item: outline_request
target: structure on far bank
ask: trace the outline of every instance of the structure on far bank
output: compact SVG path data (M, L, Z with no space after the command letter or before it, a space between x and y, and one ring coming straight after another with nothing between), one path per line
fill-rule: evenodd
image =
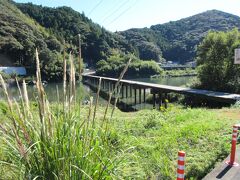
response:
M21 75L23 76L27 74L26 69L25 67L20 66L13 64L10 58L3 54L0 54L0 72L2 72L9 75L13 74L17 75Z

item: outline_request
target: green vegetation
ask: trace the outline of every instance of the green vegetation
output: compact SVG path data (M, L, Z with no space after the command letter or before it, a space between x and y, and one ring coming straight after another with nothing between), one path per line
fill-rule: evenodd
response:
M120 54L127 54L130 52L135 52L134 48L130 45L127 42L121 35L109 32L98 25L94 23L83 14L81 14L67 7L51 8L34 5L30 3L26 4L21 4L15 3L19 10L11 3L2 3L2 8L7 10L3 12L4 17L8 15L7 12L15 19L19 21L18 25L14 25L9 22L6 26L14 26L16 34L8 31L8 35L14 37L16 41L24 47L17 52L10 50L7 48L0 48L1 53L9 55L14 54L14 57L10 57L15 60L13 63L26 66L31 66L30 70L34 72L35 65L33 62L34 54L33 49L37 47L41 49L40 58L44 60L42 63L42 74L44 79L57 81L61 79L62 75L62 66L61 68L62 60L63 42L65 38L66 51L68 52L72 51L73 55L77 53L78 40L77 35L80 34L81 38L82 56L85 63L92 67L96 67L97 61L102 60L108 62L108 59L111 59L112 53L116 51ZM137 60L131 65L129 75L140 76L140 75L147 76L159 73L158 65L153 62L144 62ZM117 69L107 70L103 67L97 72L101 73L111 75L113 71L117 70L116 74L120 72L123 64L123 62L116 62L121 66ZM23 36L23 29L20 29L23 25L32 27L28 30L24 29L24 38L18 38ZM9 6L15 9L18 13L14 11L10 11L5 7ZM11 45L11 49L17 49L16 45ZM5 23L6 18L2 18L2 23ZM8 46L7 41L4 41L4 46ZM4 31L3 37L4 39L7 32ZM37 34L39 28L42 31ZM25 41L32 45L31 46L25 43ZM25 15L20 12L20 10L25 13ZM39 46L39 41L41 42Z
M168 77L174 77L189 76L195 76L197 75L197 71L194 69L190 68L186 68L186 69L168 70L164 70L162 74L158 75L154 75L150 77L152 78Z
M177 163L177 154L178 150L183 150L187 153L186 175L187 179L202 179L213 167L215 163L224 159L230 150L231 129L232 125L237 120L232 120L216 114L221 112L221 110L214 112L204 109L183 109L179 107L172 107L171 109L164 112L146 110L135 113L124 113L116 112L114 120L118 133L118 137L124 140L124 145L129 144L134 148L124 156L126 156L124 167L121 168L125 179L131 178L140 179L155 178L164 179L175 179ZM238 111L234 112L237 116Z
M145 29L132 29L125 31L121 32L117 32L126 38L129 42L131 44L135 47L137 56L141 59L152 59L159 62L164 61L163 57L162 56L162 47L157 44L158 41L160 45L161 44L166 44L161 35L155 35L157 34L153 31L147 28L143 28Z
M39 104L34 103L28 104L24 97L22 104L15 103L6 105L1 102L1 117L1 146L0 155L1 159L0 178L3 179L90 179L97 179L108 179L115 176L113 174L116 166L119 162L122 152L117 149L111 141L112 136L108 133L115 133L107 129L108 127L105 121L100 123L95 127L94 119L92 119L91 107L89 107L89 115L85 114L79 115L79 106L74 106L72 102L66 109L62 109L59 105L49 105L45 99L40 99ZM38 115L37 108L40 109Z
M126 73L126 76L131 77L149 77L149 76L162 73L162 70L156 62L152 60L153 61L144 61L140 60L133 56L116 53L111 56L106 60L100 60L97 64L96 69L96 73L99 75L114 77L118 77L120 73L126 65L126 64L130 57L131 59L132 57L132 61Z
M41 48L40 57L45 60L42 63L42 73L45 79L49 80L54 79L58 79L62 77L60 64L61 58L60 51L62 50L62 46L60 42L53 36L48 33L45 29L40 26L31 19L23 14L20 10L8 1L0 1L0 23L1 27L0 32L0 54L5 54L11 58L12 64L21 65L28 67L32 67L29 69L35 69L34 56L34 48Z
M120 32L127 40L137 48L139 55L141 59L146 59L148 58L161 61L162 57L167 60L177 62L184 64L187 62L194 60L196 53L196 47L202 40L208 32L209 30L218 31L225 31L230 30L236 27L240 28L240 22L239 17L234 15L215 10L211 10L186 18L176 21L172 21L168 23L151 26L150 28L131 29L126 31ZM149 51L152 55L147 55Z
M175 179L177 156L178 150L183 150L187 152L186 178L201 179L214 165L216 161L221 161L228 153L230 148L231 128L232 124L236 123L236 119L225 118L225 114L219 116L219 111L215 112L204 109L194 109L170 106L167 110L161 107L161 111L151 110L146 110L133 113L124 113L117 110L113 116L115 105L109 112L110 104L105 107L98 107L98 98L94 105L92 97L88 106L78 106L81 101L76 94L75 71L72 55L69 56L70 67L64 69L63 93L64 97L61 104L59 98L59 91L56 95L57 103L49 104L41 80L39 58L36 50L37 69L36 102L29 102L26 84L23 81L22 90L19 86L19 101L10 99L7 88L1 75L0 82L6 97L8 101L0 103L0 144L0 179L133 179L149 179L153 178L166 179ZM70 69L70 78L67 84L66 77L67 69ZM129 60L120 77L122 78L130 62ZM229 109L231 113L237 110ZM64 60L64 67L67 61Z
M85 62L89 65L95 67L98 60L105 59L111 54L112 49L118 49L118 50L126 53L134 51L131 45L128 45L127 41L121 36L117 34L108 31L88 18L83 13L81 14L68 7L63 7L55 8L45 7L34 5L30 3L26 4L22 4L16 3L17 7L24 13L28 15L54 35L58 40L63 41L64 39L68 42L74 44L72 45L78 46L78 42L76 38L77 34L81 34L82 44L82 48L83 50L82 55Z
M238 111L226 109L226 111L236 113L236 119L226 118L222 111L223 110L211 111L204 109L183 109L180 107L172 107L166 111L161 112L154 110L145 110L134 113L127 113L116 111L114 116L111 120L109 112L105 121L103 119L105 109L99 107L97 111L95 122L92 121L92 112L88 111L92 108L86 106L82 107L81 113L79 117L78 105L69 109L72 111L64 117L61 106L52 104L50 107L53 123L49 129L53 132L41 140L41 125L40 120L37 114L37 108L35 103L31 103L30 107L33 114L33 119L27 120L33 124L26 124L27 131L32 143L28 144L23 134L20 136L21 140L19 145L11 135L2 129L1 132L1 139L0 157L1 161L0 172L1 179L21 179L38 177L42 179L65 179L70 177L75 178L89 179L89 175L92 179L98 178L119 179L145 179L149 178L170 179L175 179L176 170L177 154L178 150L184 150L187 154L186 175L187 179L200 179L209 172L216 162L223 160L230 151L231 125L236 122ZM1 103L0 114L4 119L1 118L2 127L11 122L11 115L5 103ZM23 133L21 125L18 132ZM107 131L100 127L108 127ZM21 120L15 115L16 120ZM91 139L86 139L87 135ZM87 116L90 112L91 117ZM46 128L46 132L50 133Z
M96 109L93 111L93 101L90 97L90 104L88 109L83 114L79 106L75 102L80 101L76 95L75 69L72 57L70 54L70 75L68 84L66 78L67 71L66 62L64 58L64 73L63 90L64 98L60 106L59 91L57 94L57 104L50 105L44 91L41 79L40 66L38 53L36 50L36 74L37 78L36 82L37 98L36 102L29 102L27 87L24 81L22 85L22 91L18 84L20 98L19 102L10 99L6 85L0 74L0 83L6 97L7 101L0 104L0 110L1 118L0 135L1 133L0 162L1 165L0 172L1 179L83 179L108 179L114 177L115 168L121 157L122 151L114 146L114 141L111 140L113 131L109 129L109 124L105 116L96 124Z
M3 78L9 80L7 79L15 78L13 77L12 76L7 74L3 72L0 72L0 74Z
M230 151L231 126L236 123L239 112L234 109L218 110L194 109L170 105L169 109L153 110L144 110L132 113L125 113L117 110L113 116L115 105L109 113L109 104L105 107L98 107L98 98L95 105L91 97L88 106L80 105L81 99L77 96L75 78L74 57L69 54L69 63L61 56L63 37L67 37L67 51L77 52L77 43L76 35L80 33L82 37L83 57L89 65L96 66L98 74L117 77L132 57L132 62L126 75L139 77L163 73L155 61L143 61L123 53L134 52L141 58L164 61L163 57L175 61L184 62L192 59L195 52L195 46L209 29L224 30L240 25L238 17L217 11L211 11L178 21L154 26L149 29L131 30L115 34L109 32L94 23L82 14L78 13L67 7L55 8L47 8L30 4L16 4L28 16L24 15L11 1L0 1L0 53L11 57L13 64L29 66L37 70L36 101L29 102L26 85L23 81L23 88L19 88L19 100L13 100L9 97L7 88L0 73L0 80L1 86L6 96L7 102L0 102L0 179L165 179L175 179L177 156L178 150L183 150L187 152L186 179L201 179L213 168L216 162L223 160ZM233 50L240 45L239 33L236 29L229 32L209 33L200 46L198 50L199 78L201 83L199 87L236 92L240 92L239 79L239 67L233 65ZM43 77L49 80L60 80L64 76L63 87L63 101L58 97L60 92L56 93L56 103L50 104L44 91L41 80L40 65L38 55L34 53L34 48L40 48L41 69ZM174 76L184 72L178 71L166 72L165 75ZM123 35L131 42L129 46ZM67 69L70 71L67 84ZM37 68L33 57L37 59Z
M240 74L240 69L239 65L234 65L234 49L240 47L240 32L236 29L228 32L210 32L203 41L198 48L198 58L197 56L198 70L200 83L194 86L202 88L219 91L223 91L236 93L240 93L240 82L239 78Z
M40 58L45 60L42 63L42 72L43 78L49 81L54 80L60 80L62 76L62 55L64 38L66 40L65 44L67 52L78 53L78 41L77 34L81 35L82 56L84 63L95 68L100 59L106 61L101 63L106 64L113 56L112 52L116 51L120 53L129 54L133 53L138 59L151 60L162 62L166 60L182 63L193 61L196 53L196 47L206 35L209 30L218 31L224 31L236 27L240 27L239 17L216 10L209 11L187 18L178 21L166 23L161 25L155 25L150 28L136 29L131 29L126 31L114 33L108 31L102 27L88 19L84 14L79 13L68 7L51 8L30 4L32 3L23 4L10 1L0 1L1 10L0 22L1 26L0 35L0 55L11 58L11 64L27 66L30 73L34 73L35 69L33 48L41 49ZM132 74L147 76L157 74L153 71L158 71L153 62L139 62L132 66ZM112 75L115 69L111 67L106 66L100 70L98 65L98 72L104 75ZM142 69L145 72L137 72Z

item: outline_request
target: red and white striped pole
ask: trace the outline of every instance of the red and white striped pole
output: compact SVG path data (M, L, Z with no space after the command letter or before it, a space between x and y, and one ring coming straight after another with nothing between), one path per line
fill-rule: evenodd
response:
M226 163L231 166L237 166L240 165L236 162L235 161L236 147L238 132L238 127L240 126L235 125L233 126L232 141L231 152L230 157L230 161L227 161Z
M184 176L185 162L185 152L183 151L179 151L178 154L178 161L177 176L177 180L184 180Z

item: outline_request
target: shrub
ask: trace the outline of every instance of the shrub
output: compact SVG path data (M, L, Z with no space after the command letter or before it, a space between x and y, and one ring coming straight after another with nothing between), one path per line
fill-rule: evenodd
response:
M120 73L124 67L128 59L131 58L133 59L126 74L126 76L133 77L149 77L153 75L160 74L162 73L162 70L156 62L152 60L150 61L145 61L138 59L135 57L131 55L127 55L117 54L118 55L113 55L106 60L100 60L97 64L96 69L96 73L99 75L105 76L118 77Z

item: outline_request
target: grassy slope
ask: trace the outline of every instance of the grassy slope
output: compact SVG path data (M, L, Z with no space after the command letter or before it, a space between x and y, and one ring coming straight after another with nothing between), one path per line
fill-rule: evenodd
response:
M178 150L184 150L187 155L186 174L187 178L196 179L200 179L208 173L217 161L221 161L230 152L231 127L236 121L238 112L240 111L231 109L219 110L192 109L171 108L173 109L164 113L153 111L145 110L135 113L127 113L117 112L115 126L117 128L118 136L123 141L125 146L131 146L134 148L126 154L124 165L126 166L119 168L124 178L135 178L146 179L147 177L165 179L175 179L177 154Z
M186 172L187 178L196 179L200 179L209 172L216 162L221 160L226 157L230 150L231 127L237 120L239 110L235 109L208 110L206 109L184 109L181 107L175 107L171 106L166 112L160 112L153 110L144 110L132 113L124 113L117 110L111 125L113 130L110 138L116 149L121 149L125 152L122 160L115 171L116 175L115 177L127 179L145 179L149 178L170 179L175 179L177 154L178 150L182 150L186 151L187 157ZM0 169L0 178L11 177L11 172L5 169ZM104 113L104 108L99 108L97 116L100 120ZM85 107L83 111L87 113L87 107ZM1 123L6 119L0 118ZM4 105L1 105L1 109L4 109ZM5 156L3 155L0 150L0 156ZM119 154L119 150L115 151Z

